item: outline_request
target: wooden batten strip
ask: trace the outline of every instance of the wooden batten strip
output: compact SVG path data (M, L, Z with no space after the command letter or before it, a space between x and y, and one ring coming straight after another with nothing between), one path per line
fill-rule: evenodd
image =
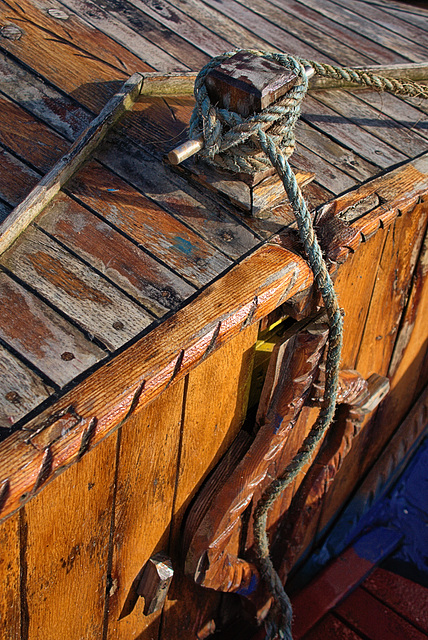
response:
M82 443L85 451L92 448L122 423L132 413L139 411L154 399L174 381L179 380L211 353L250 324L259 320L298 292L312 285L313 277L308 264L300 257L277 245L263 247L232 269L189 304L105 365L64 396L53 406L0 444L0 480L9 480L8 495L0 509L0 518L6 517L32 497L42 462L42 453L31 443L37 431L37 438L43 437L44 446L49 446L52 455L49 475L44 474L44 485L66 467L82 457ZM76 419L65 428L56 428L55 424L70 414Z
M14 209L0 226L0 255L17 239L20 234L37 216L59 191L65 183L81 166L103 139L108 131L124 112L132 108L139 95L143 81L143 76L139 73L135 73L123 84L119 92L114 95L99 114L82 133L69 150L40 181L23 201Z
M187 72L164 74L158 72L144 73L144 82L140 97L159 97L189 95L193 95L194 83L197 76L197 72ZM355 69L370 72L380 76L402 80L411 80L417 82L428 82L428 63L421 62L395 65L377 65L361 67L354 67ZM367 87L337 78L326 78L316 75L309 80L309 91L331 88L345 88L362 89Z

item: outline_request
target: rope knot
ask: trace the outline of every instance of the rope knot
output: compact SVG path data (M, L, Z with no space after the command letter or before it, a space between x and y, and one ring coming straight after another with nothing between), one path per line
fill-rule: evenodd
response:
M294 126L300 115L300 106L308 88L308 81L305 68L300 59L292 55L248 50L251 54L278 63L296 74L297 80L294 86L279 100L262 111L243 118L239 113L221 108L211 102L205 81L209 72L229 58L245 50L235 50L213 58L200 72L195 82L195 92L196 105L190 121L190 138L197 138L202 134L204 138L204 149L199 153L206 161L219 167L233 172L253 174L269 167L273 164L262 147L260 133L268 134L270 144L275 146L287 159L295 147Z

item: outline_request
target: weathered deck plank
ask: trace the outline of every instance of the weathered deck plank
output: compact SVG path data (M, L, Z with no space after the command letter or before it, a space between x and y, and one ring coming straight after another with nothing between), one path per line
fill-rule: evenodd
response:
M115 350L149 325L154 319L146 311L128 298L108 282L39 230L31 228L2 256L1 263L38 292L57 308L80 325L89 335L94 336L110 350Z
M0 318L0 337L16 351L46 375L58 386L63 386L105 357L106 353L88 340L72 325L68 323L35 295L26 290L4 273L0 273L0 301L2 312Z
M52 394L53 388L48 386L42 379L7 350L0 343L0 396L1 400L0 409L0 428L8 430L18 421Z

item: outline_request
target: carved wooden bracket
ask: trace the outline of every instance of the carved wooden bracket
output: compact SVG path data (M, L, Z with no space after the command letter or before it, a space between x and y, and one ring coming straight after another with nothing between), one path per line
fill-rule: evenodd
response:
M321 314L314 321L297 323L294 334L286 336L282 343L276 346L269 366L256 420L260 426L254 440L246 432L241 433L200 494L187 519L184 538L184 549L188 549L185 569L200 585L217 590L236 593L252 598L257 597L259 574L251 558L253 510L267 486L281 474L298 449L306 434L309 425L295 429L300 412L305 403L318 401L322 397L323 381L322 358L329 328ZM328 437L327 445L311 468L304 483L301 504L290 511L290 535L295 536L283 562L282 574L286 575L292 562L300 550L312 508L305 510L306 498L315 491L320 503L351 446L352 439L358 432L364 416L373 409L389 388L388 380L374 375L366 382L356 371L342 371L340 378L340 401L345 403L340 422ZM272 533L279 518L276 512Z

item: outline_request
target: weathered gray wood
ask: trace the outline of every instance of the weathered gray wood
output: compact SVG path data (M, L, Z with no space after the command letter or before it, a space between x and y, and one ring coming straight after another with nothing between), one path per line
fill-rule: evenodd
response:
M420 136L417 132L404 128L383 113L363 102L349 92L341 90L329 91L318 91L315 96L318 101L334 110L334 111L358 124L360 128L371 133L375 137L409 157L413 157L427 151L428 145L426 139Z
M38 229L27 229L26 233L13 248L2 256L1 262L20 278L34 288L60 310L75 321L86 331L97 338L110 350L115 350L136 335L151 323L152 317L143 309L129 299L112 285L98 275Z
M31 169L12 154L0 147L0 163L1 169L0 192L0 197L10 206L15 207L22 199L26 197L33 187L38 184L40 178L40 174Z
M321 132L301 120L296 123L295 132L297 143L296 150L304 156L310 150L335 167L358 181L366 180L376 174L378 170L376 166L357 155L354 151L335 142Z
M231 43L226 40L216 33L211 32L196 21L180 11L174 8L164 0L157 0L156 3L145 0L133 0L132 4L146 14L170 29L174 33L180 36L203 51L209 56L213 56L221 54L231 49Z
M164 72L178 71L187 68L163 49L144 37L144 29L139 33L115 18L99 4L94 3L83 0L67 0L65 4L87 22L119 43L127 48L153 67Z
M102 7L113 18L139 34L144 34L144 37L152 43L166 51L184 65L192 69L199 69L208 61L209 57L197 48L196 44L188 42L161 24L157 19L153 19L141 10L132 4L121 0L103 0ZM85 13L91 13L95 3L90 0L85 0Z
M15 423L49 396L54 390L47 385L32 371L23 364L0 344L0 427L10 429Z
M16 239L23 230L31 223L66 182L84 162L103 138L107 131L126 110L131 108L139 94L142 82L141 74L136 73L124 83L120 91L114 95L101 112L75 142L70 149L34 188L21 204L17 206L0 226L0 254L6 250Z
M345 24L348 28L365 36L380 44L387 49L395 51L402 55L410 61L419 62L426 62L427 57L427 53L426 49L417 43L404 38L399 34L389 30L379 25L364 17L364 12L359 15L354 11L350 11L339 4L326 0L305 0L305 4L323 15L340 24Z
M159 259L194 285L199 286L206 284L230 265L230 260L178 220L167 213L157 204L151 201L110 171L95 162L90 162L69 182L68 189L80 202L90 207L140 245L147 249Z
M362 129L357 124L346 118L317 100L312 96L306 96L302 106L302 119L318 129L332 136L334 140L343 145L348 147L360 155L366 160L382 168L386 168L390 166L406 159L405 155Z
M288 2L273 3L267 0L252 0L250 5L244 0L237 1L244 6L249 6L251 10L274 24L284 30L285 34L284 45L281 50L287 51L288 47L286 43L290 35L308 43L322 55L327 55L338 63L343 65L370 64L373 62L365 53L364 49L356 50L349 47L346 40L340 41L332 38L319 27L316 21L311 24L305 23L287 13ZM318 59L317 56L312 59Z
M64 194L58 194L57 198L47 208L45 213L39 218L37 225L46 231L121 288L156 316L161 317L169 310L178 308L188 297L194 293L195 289L100 219Z
M366 37L363 33L352 30L352 25L348 25L345 21L339 23L309 7L307 2L303 3L295 0L289 0L285 3L281 0L271 0L272 3L289 13L293 20L301 21L305 24L314 25L320 30L332 39L333 42L338 41L347 45L355 51L356 57L355 64L365 64L359 58L361 52L370 58L372 64L377 62L386 64L391 63L408 62L404 56L397 50L392 51Z
M91 366L106 356L105 352L85 338L81 332L34 295L18 284L4 273L0 273L0 337L60 387L64 385Z

